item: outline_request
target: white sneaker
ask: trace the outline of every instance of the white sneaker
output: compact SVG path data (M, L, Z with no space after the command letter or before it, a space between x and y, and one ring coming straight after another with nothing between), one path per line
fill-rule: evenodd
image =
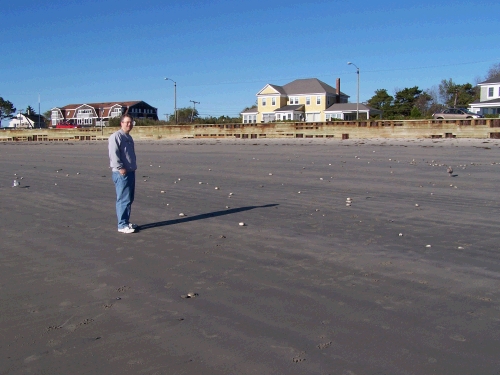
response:
M118 232L130 234L128 233L134 233L135 231L136 230L130 227L126 227L118 229Z
M129 228L134 229L134 230L138 228L138 225L136 224L129 223L128 226Z

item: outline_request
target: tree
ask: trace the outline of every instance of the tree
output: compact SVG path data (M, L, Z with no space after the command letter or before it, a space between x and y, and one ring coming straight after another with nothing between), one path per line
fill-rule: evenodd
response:
M390 112L390 108L393 102L394 98L388 94L388 93L386 89L379 89L375 91L375 95L367 101L370 107L384 111L384 117Z
M251 109L256 109L258 108L257 103L256 103L252 105L244 108L241 112L244 112Z
M30 115L35 115L37 114L35 110L29 105L26 109L25 112L25 114Z
M451 107L466 107L475 100L479 98L479 93L476 87L469 83L463 84L462 85L454 83L451 78L448 80L442 80L439 86L439 95L441 100L446 106Z
M411 88L405 88L396 92L394 99L394 115L398 116L409 117L411 114L412 109L417 105L417 101L424 92L417 87L419 86L415 86ZM425 94L427 96L423 100L431 99L429 95Z
M485 80L493 79L494 78L500 78L500 63L495 63L497 64L492 65L488 71L487 76L486 74Z
M431 108L433 107L434 101L432 94L428 89L419 95L416 99L410 115L413 118L425 116L431 116L432 114ZM418 109L418 114L414 115L414 109Z
M193 109L192 107L186 107L184 108L177 108L177 122L180 123L187 123L191 122L191 120L195 121L199 116L199 113L197 109ZM173 122L175 121L175 117L172 113L169 118L169 121Z
M9 119L13 117L12 114L16 112L16 109L11 102L0 97L0 121L4 119Z

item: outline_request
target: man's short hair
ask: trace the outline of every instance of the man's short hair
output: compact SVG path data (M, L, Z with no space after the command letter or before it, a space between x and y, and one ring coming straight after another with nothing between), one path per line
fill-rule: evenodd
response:
M120 122L124 122L122 121L126 118L129 118L131 123L132 123L133 125L134 121L133 117L129 114L125 114L121 116L120 121Z

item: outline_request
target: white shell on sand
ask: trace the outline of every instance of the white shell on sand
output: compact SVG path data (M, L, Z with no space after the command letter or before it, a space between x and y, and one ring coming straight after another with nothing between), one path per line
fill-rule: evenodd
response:
M426 245L426 248L430 248L432 246L430 245Z
M240 226L245 226L246 224L244 222L240 222L239 225Z
M179 213L179 216L182 217L187 216L183 213Z

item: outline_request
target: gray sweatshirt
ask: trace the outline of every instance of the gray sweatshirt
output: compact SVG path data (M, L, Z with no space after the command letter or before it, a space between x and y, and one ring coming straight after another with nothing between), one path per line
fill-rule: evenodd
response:
M134 171L137 169L133 138L121 129L113 134L109 137L108 147L110 162L110 166L114 172L119 170L123 168L129 171Z

